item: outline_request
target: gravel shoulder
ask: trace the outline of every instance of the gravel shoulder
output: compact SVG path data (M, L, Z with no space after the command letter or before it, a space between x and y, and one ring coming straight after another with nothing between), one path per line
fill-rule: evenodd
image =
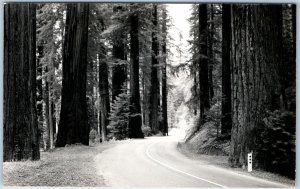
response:
M3 185L6 186L74 186L78 187L83 186L88 186L92 187L94 186L101 187L105 186L103 177L96 174L96 170L95 166L94 157L103 151L115 145L115 142L106 142L108 143L96 144L89 146L77 145L73 145L61 148L57 148L51 151L45 152L41 152L41 159L38 161L9 162L3 162Z
M190 159L199 160L206 163L208 165L213 165L219 167L228 169L236 172L240 174L252 176L264 179L271 181L276 181L276 182L288 185L291 187L295 187L295 180L290 179L286 177L276 174L268 172L261 170L253 170L250 174L246 169L238 168L234 168L229 166L228 161L228 156L205 155L203 154L195 153L188 144L184 143L178 143L177 148L179 152L180 152Z

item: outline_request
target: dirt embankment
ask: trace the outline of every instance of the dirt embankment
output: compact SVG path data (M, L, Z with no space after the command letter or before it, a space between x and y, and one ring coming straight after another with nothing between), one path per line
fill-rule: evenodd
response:
M211 123L207 123L202 126L200 130L196 132L192 128L187 136L188 136L184 142L180 142L177 146L179 151L184 154L189 158L199 160L206 163L206 164L213 165L224 168L232 170L240 174L250 175L253 176L271 181L275 181L292 186L295 186L295 180L293 180L283 176L261 170L254 170L250 173L246 171L248 170L245 168L230 167L228 161L230 150L230 139L226 138L222 138L222 136L217 136L217 132L215 127Z
M105 186L102 178L96 174L96 170L94 164L94 157L106 149L114 145L114 141L102 144L98 144L93 146L73 145L67 147L54 149L54 150L46 152L41 152L41 159L38 161L9 162L3 162L3 184L6 186L78 186L99 186L97 187Z

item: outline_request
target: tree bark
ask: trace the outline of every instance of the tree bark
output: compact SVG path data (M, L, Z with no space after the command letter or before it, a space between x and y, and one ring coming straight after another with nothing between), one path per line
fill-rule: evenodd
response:
M56 146L61 147L67 144L81 143L85 145L89 144L89 129L87 122L87 106L86 99L87 55L88 26L89 14L89 4L85 3L78 3L76 4L68 4L67 8L66 29L63 52L63 70L62 93L61 113Z
M162 31L163 38L162 45L162 53L164 57L163 58L162 78L162 118L163 118L162 122L163 134L167 136L168 134L168 121L167 102L167 94L168 96L167 89L167 51L166 47L167 29L166 25L167 19L166 11L167 10L163 9L162 18L163 19Z
M255 149L256 141L256 137L259 136L258 129L263 124L263 120L266 115L267 111L273 111L281 106L277 99L280 94L280 84L279 68L282 60L281 55L282 43L278 40L281 36L279 19L281 8L277 5L232 5L232 22L231 26L232 30L232 42L231 47L232 51L233 89L232 98L233 118L231 138L231 149L229 162L233 166L241 166L247 164L247 153L253 151L253 162L257 162Z
M117 59L116 63L113 65L112 72L112 101L114 101L116 97L117 96L122 93L122 87L124 83L127 79L127 65L119 61L122 60L127 60L127 53L125 52L126 42L126 33L123 33L116 37L119 38L114 40L113 49L113 55L115 59ZM117 6L119 7L114 8L114 12L124 12L123 7L121 6Z
M209 71L208 75L209 79L209 97L210 103L211 103L214 96L213 79L213 73L212 75L213 70L214 56L214 51L213 47L214 39L214 6L212 3L210 6L210 25L209 42Z
M159 52L158 46L157 29L158 31L157 18L157 5L153 5L153 14L152 12L153 20L153 28L154 26L152 33L152 56L151 63L152 61L151 74L151 80L150 101L150 125L152 130L155 134L158 133L159 129L159 103L160 99L159 94L160 89L158 77L158 61L157 57Z
M99 55L99 81L100 101L100 106L101 126L101 132L102 142L106 141L107 139L107 125L109 124L108 115L109 117L110 107L109 92L108 73L108 67L106 61L105 63L104 55Z
M116 96L118 96L121 92L122 94L122 87L124 83L127 79L127 71L126 67L127 67L125 63L120 63L122 62L117 61L115 65L113 65L112 82L112 97L113 101L115 100ZM115 44L113 47L113 52L114 58L121 60L125 60L127 59L125 51L125 45L124 43L122 44Z
M296 4L293 4L292 7L292 27L293 43L293 58L296 66Z
M130 67L130 111L132 115L130 116L129 121L129 137L132 138L143 138L144 136L141 130L142 123L141 114L140 98L139 87L139 17L137 12L133 12L130 16L130 47L131 45L130 52L130 57L131 62Z
M34 4L26 3L9 3L4 5L4 60L4 112L3 119L4 125L3 132L4 136L3 145L3 161L16 161L29 159L34 160L38 160L40 157L37 119L36 100L36 7Z
M49 96L48 100L49 98L49 105L48 109L49 107L48 113L49 113L48 117L49 121L49 148L52 149L54 148L54 131L53 126L54 128L53 123L53 116L52 112L53 114L52 105L53 105L51 97L51 89L49 85L48 94L49 92L48 98Z
M231 130L232 126L232 119L231 114L232 110L231 103L231 62L230 58L231 32L231 5L229 4L223 4L222 13L222 108L221 129L221 133L225 135L230 135Z
M198 8L199 18L199 68L199 72L200 92L200 123L199 127L205 123L205 112L210 108L209 99L209 86L208 69L207 38L208 31L207 18L207 4L200 4Z

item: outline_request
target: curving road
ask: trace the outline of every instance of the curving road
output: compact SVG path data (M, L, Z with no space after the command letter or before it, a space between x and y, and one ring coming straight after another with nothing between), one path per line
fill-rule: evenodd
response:
M98 174L104 176L105 182L107 186L120 187L226 187L281 187L292 187L268 181L258 178L240 174L234 172L226 169L217 167L212 165L208 165L198 160L191 160L176 150L176 146L178 139L168 136L170 137L151 137L144 139L129 140L120 142L114 147L104 151L95 158Z

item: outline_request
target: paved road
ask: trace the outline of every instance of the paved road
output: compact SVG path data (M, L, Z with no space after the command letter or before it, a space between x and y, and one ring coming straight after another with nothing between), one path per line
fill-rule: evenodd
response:
M112 148L107 150L100 154L95 158L98 174L103 175L107 186L122 187L274 187L272 188L279 187L291 187L257 178L239 174L227 169L217 167L212 165L208 165L198 160L191 160L176 150L176 146L177 142L176 138L168 137L151 137L145 139L129 140L120 142L119 144Z

